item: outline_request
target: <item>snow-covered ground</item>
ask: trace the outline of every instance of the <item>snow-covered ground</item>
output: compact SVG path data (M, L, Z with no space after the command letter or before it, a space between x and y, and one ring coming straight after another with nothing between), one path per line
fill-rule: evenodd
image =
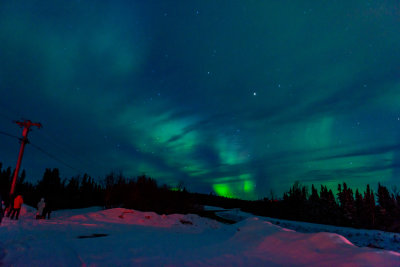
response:
M310 233L327 232L340 234L357 246L362 247L370 247L399 252L400 254L400 233L386 232L378 230L373 230L357 229L345 227L340 227L318 224L294 221L265 217L258 217L262 220L266 220L276 225L302 233ZM242 212L240 209L229 209L225 210L217 207L208 207L208 210L215 210L218 216L235 221L239 221L253 217L257 217L249 213Z
M54 212L52 220L34 220L35 210L24 205L20 220L14 222L5 217L0 228L0 266L351 266L400 266L400 254L393 251L356 246L343 236L335 233L322 232L316 233L303 233L308 231L313 232L313 225L292 222L291 226L298 225L301 232L280 227L289 222L279 221L279 225L274 225L279 220L252 216L238 211L223 211L221 215L239 218L239 223L228 225L194 215L160 215L150 212L142 212L118 208L104 211L98 208L58 211ZM343 227L351 233L358 231ZM326 228L329 232L331 227Z

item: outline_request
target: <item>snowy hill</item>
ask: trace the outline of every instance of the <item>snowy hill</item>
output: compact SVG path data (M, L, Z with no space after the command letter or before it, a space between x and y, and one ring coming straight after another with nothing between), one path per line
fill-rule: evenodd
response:
M266 217L257 217L263 220L266 220L276 225L299 232L306 233L314 233L325 232L336 233L343 236L358 247L371 247L394 251L400 253L400 233L387 232L379 230L369 230L335 226L311 223L286 220ZM212 207L207 207L208 210L214 210L218 216L229 220L240 221L247 218L256 217L252 214L243 212L239 209L229 209L225 210L220 208Z
M228 225L194 215L160 215L150 212L142 212L118 208L107 210L96 208L56 211L51 220L34 220L35 210L24 205L19 222L5 218L0 228L0 266L349 266L400 266L400 253L379 249L356 246L340 234L323 232L317 233L302 233L275 225L265 218L240 215L242 220L236 224ZM225 211L226 215L236 216L231 211Z

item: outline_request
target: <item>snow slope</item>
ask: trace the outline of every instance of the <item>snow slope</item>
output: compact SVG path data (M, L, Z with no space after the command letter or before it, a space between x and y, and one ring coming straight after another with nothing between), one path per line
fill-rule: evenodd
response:
M0 228L0 266L350 266L400 266L400 254L396 252L355 246L343 236L333 233L301 233L274 225L265 218L250 217L232 225L227 225L195 215L160 215L150 212L142 212L124 209L102 210L98 208L58 211L54 213L54 220L34 220L35 210L25 205L19 221L11 221L5 217Z
M257 217L263 220L266 220L276 225L293 230L297 232L308 233L312 233L327 232L340 234L357 246L362 247L371 247L400 252L400 233L387 232L379 230L372 230L358 229L346 227L341 227L319 224L286 220L267 217ZM243 212L239 209L223 209L216 207L207 207L208 210L214 210L219 217L235 221L240 221L248 218L255 217L255 215L249 213Z

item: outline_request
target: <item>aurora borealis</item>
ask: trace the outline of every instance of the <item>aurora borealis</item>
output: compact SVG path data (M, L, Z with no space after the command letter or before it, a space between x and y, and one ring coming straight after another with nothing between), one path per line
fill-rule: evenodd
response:
M325 184L334 189L342 181L354 188L365 188L367 183L375 186L379 182L389 186L399 184L400 162L400 6L396 1L84 1L1 1L0 7L0 130L18 136L22 131L11 121L23 118L41 122L44 127L29 134L31 142L70 166L70 168L27 145L22 167L33 182L39 180L45 168L59 168L62 176L67 177L86 172L95 177L104 177L109 171L121 171L130 177L145 173L164 183L175 185L181 182L191 191L251 199L268 196L272 190L278 196L297 180L306 185ZM0 134L0 161L6 166L14 166L18 155L19 141Z

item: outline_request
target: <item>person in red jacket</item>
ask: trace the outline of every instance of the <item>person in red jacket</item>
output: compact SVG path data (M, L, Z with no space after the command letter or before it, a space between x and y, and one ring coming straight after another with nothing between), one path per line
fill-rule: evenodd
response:
M23 203L23 197L20 195L18 195L14 200L14 204L10 219L13 219L15 214L16 217L15 218L17 221L20 213L20 211L21 207Z

